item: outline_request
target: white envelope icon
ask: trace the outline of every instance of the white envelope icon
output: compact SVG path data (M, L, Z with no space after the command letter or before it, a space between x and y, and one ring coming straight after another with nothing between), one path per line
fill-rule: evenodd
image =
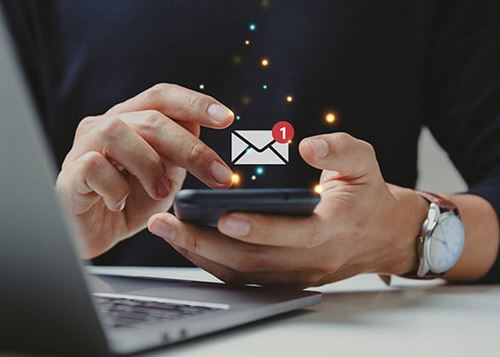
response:
M288 143L280 144L273 139L272 130L239 130L231 132L231 160L233 164L238 165L285 165L288 161Z

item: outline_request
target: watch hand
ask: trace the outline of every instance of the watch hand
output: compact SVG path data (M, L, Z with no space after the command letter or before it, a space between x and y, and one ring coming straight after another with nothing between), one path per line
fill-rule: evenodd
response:
M448 245L448 242L437 238L433 238L437 241L444 245L449 252L451 252Z

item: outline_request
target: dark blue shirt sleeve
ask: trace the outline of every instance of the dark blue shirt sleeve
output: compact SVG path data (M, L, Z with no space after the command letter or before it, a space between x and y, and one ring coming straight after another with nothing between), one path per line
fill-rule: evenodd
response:
M426 83L426 122L436 139L445 150L468 184L469 192L482 197L489 202L500 218L500 15L500 2L492 1L446 1L441 3L442 7L435 20L437 24L429 56ZM482 282L500 282L500 257L487 275L483 278Z

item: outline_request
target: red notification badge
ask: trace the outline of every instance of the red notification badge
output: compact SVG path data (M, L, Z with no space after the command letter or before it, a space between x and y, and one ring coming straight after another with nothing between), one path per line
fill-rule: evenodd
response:
M274 125L272 129L272 133L273 139L277 142L281 144L283 144L287 143L293 139L294 135L294 127L289 122L285 121L279 121Z

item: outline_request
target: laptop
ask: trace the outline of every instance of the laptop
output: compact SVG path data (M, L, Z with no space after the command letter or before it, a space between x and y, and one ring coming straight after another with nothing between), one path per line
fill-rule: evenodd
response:
M276 290L253 287L234 288L223 284L195 282L178 279L161 279L91 274L86 270L78 256L76 233L61 207L53 187L55 182L56 172L25 82L16 58L13 43L0 7L0 217L2 233L0 240L0 331L0 353L34 353L97 356L127 354L164 346L308 306L319 302L321 295L316 292Z

